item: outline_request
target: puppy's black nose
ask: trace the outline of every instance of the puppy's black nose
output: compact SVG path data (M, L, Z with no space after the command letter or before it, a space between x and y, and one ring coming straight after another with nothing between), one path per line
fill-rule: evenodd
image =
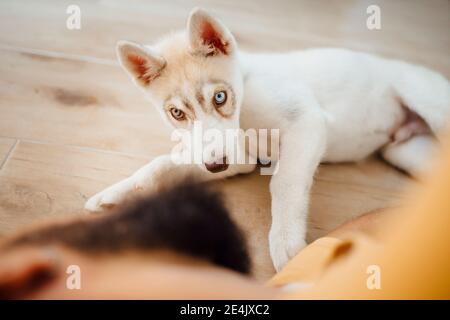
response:
M228 160L224 156L221 162L223 163L212 162L214 163L205 163L205 166L207 170L213 173L216 173L221 172L227 170L227 169L229 165L225 162Z

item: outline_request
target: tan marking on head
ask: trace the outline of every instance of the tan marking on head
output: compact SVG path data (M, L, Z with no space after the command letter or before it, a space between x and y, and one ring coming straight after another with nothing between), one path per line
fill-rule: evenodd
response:
M205 99L202 91L202 87L198 87L196 91L196 98L198 103L202 109L206 114L207 110L205 103Z
M182 33L177 33L168 38L162 40L154 49L166 60L166 66L160 80L150 84L151 93L158 100L167 104L169 99L172 98L179 100L178 105L181 109L181 102L184 108L191 114L194 109L197 118L201 115L198 113L211 114L216 110L211 99L214 92L220 86L227 90L229 100L223 110L221 110L215 115L224 118L231 118L237 108L235 94L230 84L233 80L226 60L222 63L215 64L213 59L206 59L204 56L192 55L186 34ZM233 67L234 62L230 59L230 66Z
M182 101L182 102L187 109L192 112L192 113L195 119L195 111L191 103L189 102L187 98L183 98Z

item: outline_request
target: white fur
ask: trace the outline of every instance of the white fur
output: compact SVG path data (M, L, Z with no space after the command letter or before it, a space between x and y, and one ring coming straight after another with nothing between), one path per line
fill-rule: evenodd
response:
M316 169L320 162L358 161L379 150L388 162L414 175L427 165L429 151L436 143L436 137L448 126L450 117L450 84L444 77L423 67L342 49L314 49L281 54L251 54L238 51L234 38L224 25L201 9L196 9L191 14L186 32L173 35L149 48L131 44L133 52L141 50L143 56L150 55L149 64L168 65L157 75L145 75L155 79L148 86L142 85L124 61L130 44L122 43L118 48L119 58L123 66L172 126L190 128L189 122L177 123L168 117L164 105L164 97L171 93L176 93L171 103L178 104L178 95L193 102L198 119L207 127L226 128L277 128L281 131L279 170L272 178L270 185L272 200L272 225L269 236L271 257L277 271L305 245L306 225L310 189ZM155 190L160 183L173 183L191 174L206 180L222 178L252 171L256 165L231 165L226 171L214 174L197 165L175 166L168 155L159 157L127 179L112 186L89 199L85 207L90 211L100 211L106 206L124 201L135 188ZM202 85L210 79L224 80L233 86L236 97L236 110L232 118L224 119L214 113L203 115L195 99L195 88L200 86L203 94L208 97L208 86ZM390 140L402 126L406 116L405 107L418 115L430 126L433 135L410 134L407 141L398 142ZM206 56L214 47L202 44L200 32L204 21L209 22L228 46L227 55L217 51L213 57Z

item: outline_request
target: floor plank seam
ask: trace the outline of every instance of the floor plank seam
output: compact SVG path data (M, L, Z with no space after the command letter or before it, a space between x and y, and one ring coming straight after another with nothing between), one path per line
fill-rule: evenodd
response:
M101 58L94 57L82 55L64 53L60 52L38 49L21 47L13 46L2 44L0 44L0 48L1 50L17 52L43 56L53 58L57 58L61 59L79 61L112 66L118 67L119 65L116 60Z
M15 139L15 141L14 143L9 150L6 155L2 162L0 164L0 169L1 171L6 164L8 160L13 153L16 147L19 142L19 139Z
M76 145L53 142L40 140L36 140L24 138L19 138L8 136L0 135L0 139L1 138L11 139L28 143L36 144L53 146L62 147L67 147L76 149L82 151L94 152L99 153L115 155L124 156L132 158L141 158L150 160L157 156L150 156L142 154L124 152L111 150L101 149Z

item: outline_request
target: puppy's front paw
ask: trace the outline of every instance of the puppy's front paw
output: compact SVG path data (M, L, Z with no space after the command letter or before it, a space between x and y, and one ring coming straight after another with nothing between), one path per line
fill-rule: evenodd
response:
M129 182L122 181L100 192L93 196L87 201L85 205L85 209L89 212L99 212L104 211L111 208L124 201L126 197L130 190Z
M300 232L294 232L287 230L283 230L280 228L271 228L269 235L269 244L272 261L277 272L281 271L282 268L286 265L288 261L292 258L302 249L306 246L306 242Z

